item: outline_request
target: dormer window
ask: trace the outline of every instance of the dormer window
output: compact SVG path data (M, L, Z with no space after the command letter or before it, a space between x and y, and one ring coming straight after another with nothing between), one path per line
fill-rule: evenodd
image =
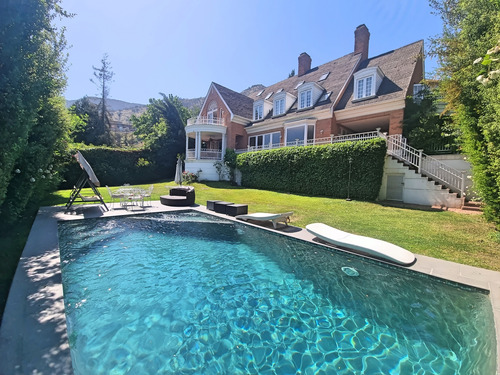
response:
M285 98L283 97L284 98L274 100L274 108L273 112L274 116L280 115L284 113L285 111Z
M296 97L293 95L284 91L280 91L282 92L277 92L274 97L273 104L273 117L282 115L286 113L290 108L296 100Z
M367 68L357 72L354 75L355 84L354 89L354 100L368 99L376 96L376 94L384 76L380 68L376 67Z
M264 119L271 110L272 108L272 104L271 102L264 99L260 99L260 100L255 101L253 107L253 120L256 121Z
M298 94L298 108L299 110L308 108L313 106L321 96L323 92L323 88L315 82L309 82L303 84L300 88Z
M254 121L257 120L259 120L263 118L263 103L259 104L254 105Z
M307 91L302 91L300 94L299 109L306 108L312 106L312 90L305 90Z
M373 77L371 76L367 76L369 77L362 78L357 81L357 93L356 98L358 99L372 96L372 91Z

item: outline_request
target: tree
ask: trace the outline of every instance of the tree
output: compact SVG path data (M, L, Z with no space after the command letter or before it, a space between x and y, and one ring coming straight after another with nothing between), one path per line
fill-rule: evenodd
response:
M114 73L111 69L111 65L107 54L104 54L101 60L101 67L99 68L93 66L95 80L91 79L92 82L100 89L101 99L99 106L100 119L98 125L98 131L101 135L101 144L110 145L111 142L109 113L107 109L107 104L106 102L109 95L110 86Z
M87 96L78 100L73 104L69 110L72 114L76 115L81 121L79 125L74 127L72 133L73 140L76 142L81 142L87 144L100 145L105 143L104 141L106 137L101 126L101 118L98 106L92 102Z
M175 170L175 166L177 154L185 152L185 125L187 120L190 116L189 110L183 107L178 98L171 95L167 96L161 92L162 99L150 99L149 104L146 111L140 117L132 116L131 120L136 130L134 134L144 142L144 146L151 151L155 162L165 172L167 176Z
M406 100L404 117L403 122L403 134L408 140L411 146L418 149L423 149L425 153L431 154L438 148L444 147L451 151L456 152L459 147L457 143L459 135L456 128L452 125L452 121L448 113L439 113L437 109L440 101L440 96L435 90L431 90L427 88L418 93L418 97L408 97Z
M291 69L293 70L289 73L288 78L290 78L294 76L295 76L295 69Z
M437 56L441 64L440 74L442 82L442 91L446 93L446 98L453 113L453 121L460 128L462 136L461 143L472 165L474 185L485 204L484 211L486 218L496 223L500 230L500 105L500 79L491 77L486 81L481 68L487 65L491 68L492 59L482 61L486 65L478 64L487 51L494 58L499 58L500 47L494 48L500 44L500 0L430 0L431 5L441 17L444 23L443 34L432 40L431 53Z
M0 222L13 221L18 218L30 200L35 197L41 197L45 191L55 188L58 180L58 165L60 160L65 157L70 121L61 96L65 84L64 67L66 60L64 30L59 30L52 25L53 18L69 16L60 8L60 0L25 0L21 1L2 1L0 7L0 88Z

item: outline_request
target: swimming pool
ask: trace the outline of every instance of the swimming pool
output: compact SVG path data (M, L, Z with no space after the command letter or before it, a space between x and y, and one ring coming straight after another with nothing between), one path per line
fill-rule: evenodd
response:
M59 238L68 330L73 366L76 374L144 374L160 373L219 374L248 374L253 373L302 374L495 374L496 348L491 302L484 292L394 267L223 219L188 211L177 213L146 215L112 219L99 219L59 223Z

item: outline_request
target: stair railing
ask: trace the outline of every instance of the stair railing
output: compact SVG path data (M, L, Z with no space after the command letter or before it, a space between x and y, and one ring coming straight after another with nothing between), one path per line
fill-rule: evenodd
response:
M416 149L408 145L405 138L401 135L391 135L387 136L382 133L378 133L387 140L387 153L406 163L415 167L420 174L430 177L437 182L441 183L454 192L459 193L461 198L465 196L465 183L466 179L465 172L457 170L426 154L421 150Z

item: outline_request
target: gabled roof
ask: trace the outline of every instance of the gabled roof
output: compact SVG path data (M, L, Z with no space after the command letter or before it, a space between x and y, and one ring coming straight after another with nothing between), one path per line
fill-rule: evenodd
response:
M248 119L252 119L253 105L253 100L248 97L244 95L227 88L214 82L212 82L213 85L219 93L222 98L234 116L235 115L240 116Z
M324 92L332 92L328 99L322 102L318 102L314 108L322 107L330 107L337 97L341 92L346 83L360 59L360 54L355 54L351 53L340 58L311 69L301 76L296 75L267 87L258 97L256 92L249 96L253 101L266 97L270 92L274 94L268 99L272 101L275 94L281 89L297 97L298 89L295 88L300 82L304 81L304 83L311 82L315 82L324 88ZM329 73L327 78L321 81L318 80L326 73ZM290 110L296 109L296 104Z
M383 101L399 99L405 99L415 71L415 67L419 59L422 59L423 47L423 42L422 40L397 49L366 60L361 63L357 71L367 68L374 67L379 67L384 74L382 82L377 92L377 96L368 100L353 102L354 84L354 80L351 80L344 95L335 109L336 110L359 107L366 105L379 103Z

